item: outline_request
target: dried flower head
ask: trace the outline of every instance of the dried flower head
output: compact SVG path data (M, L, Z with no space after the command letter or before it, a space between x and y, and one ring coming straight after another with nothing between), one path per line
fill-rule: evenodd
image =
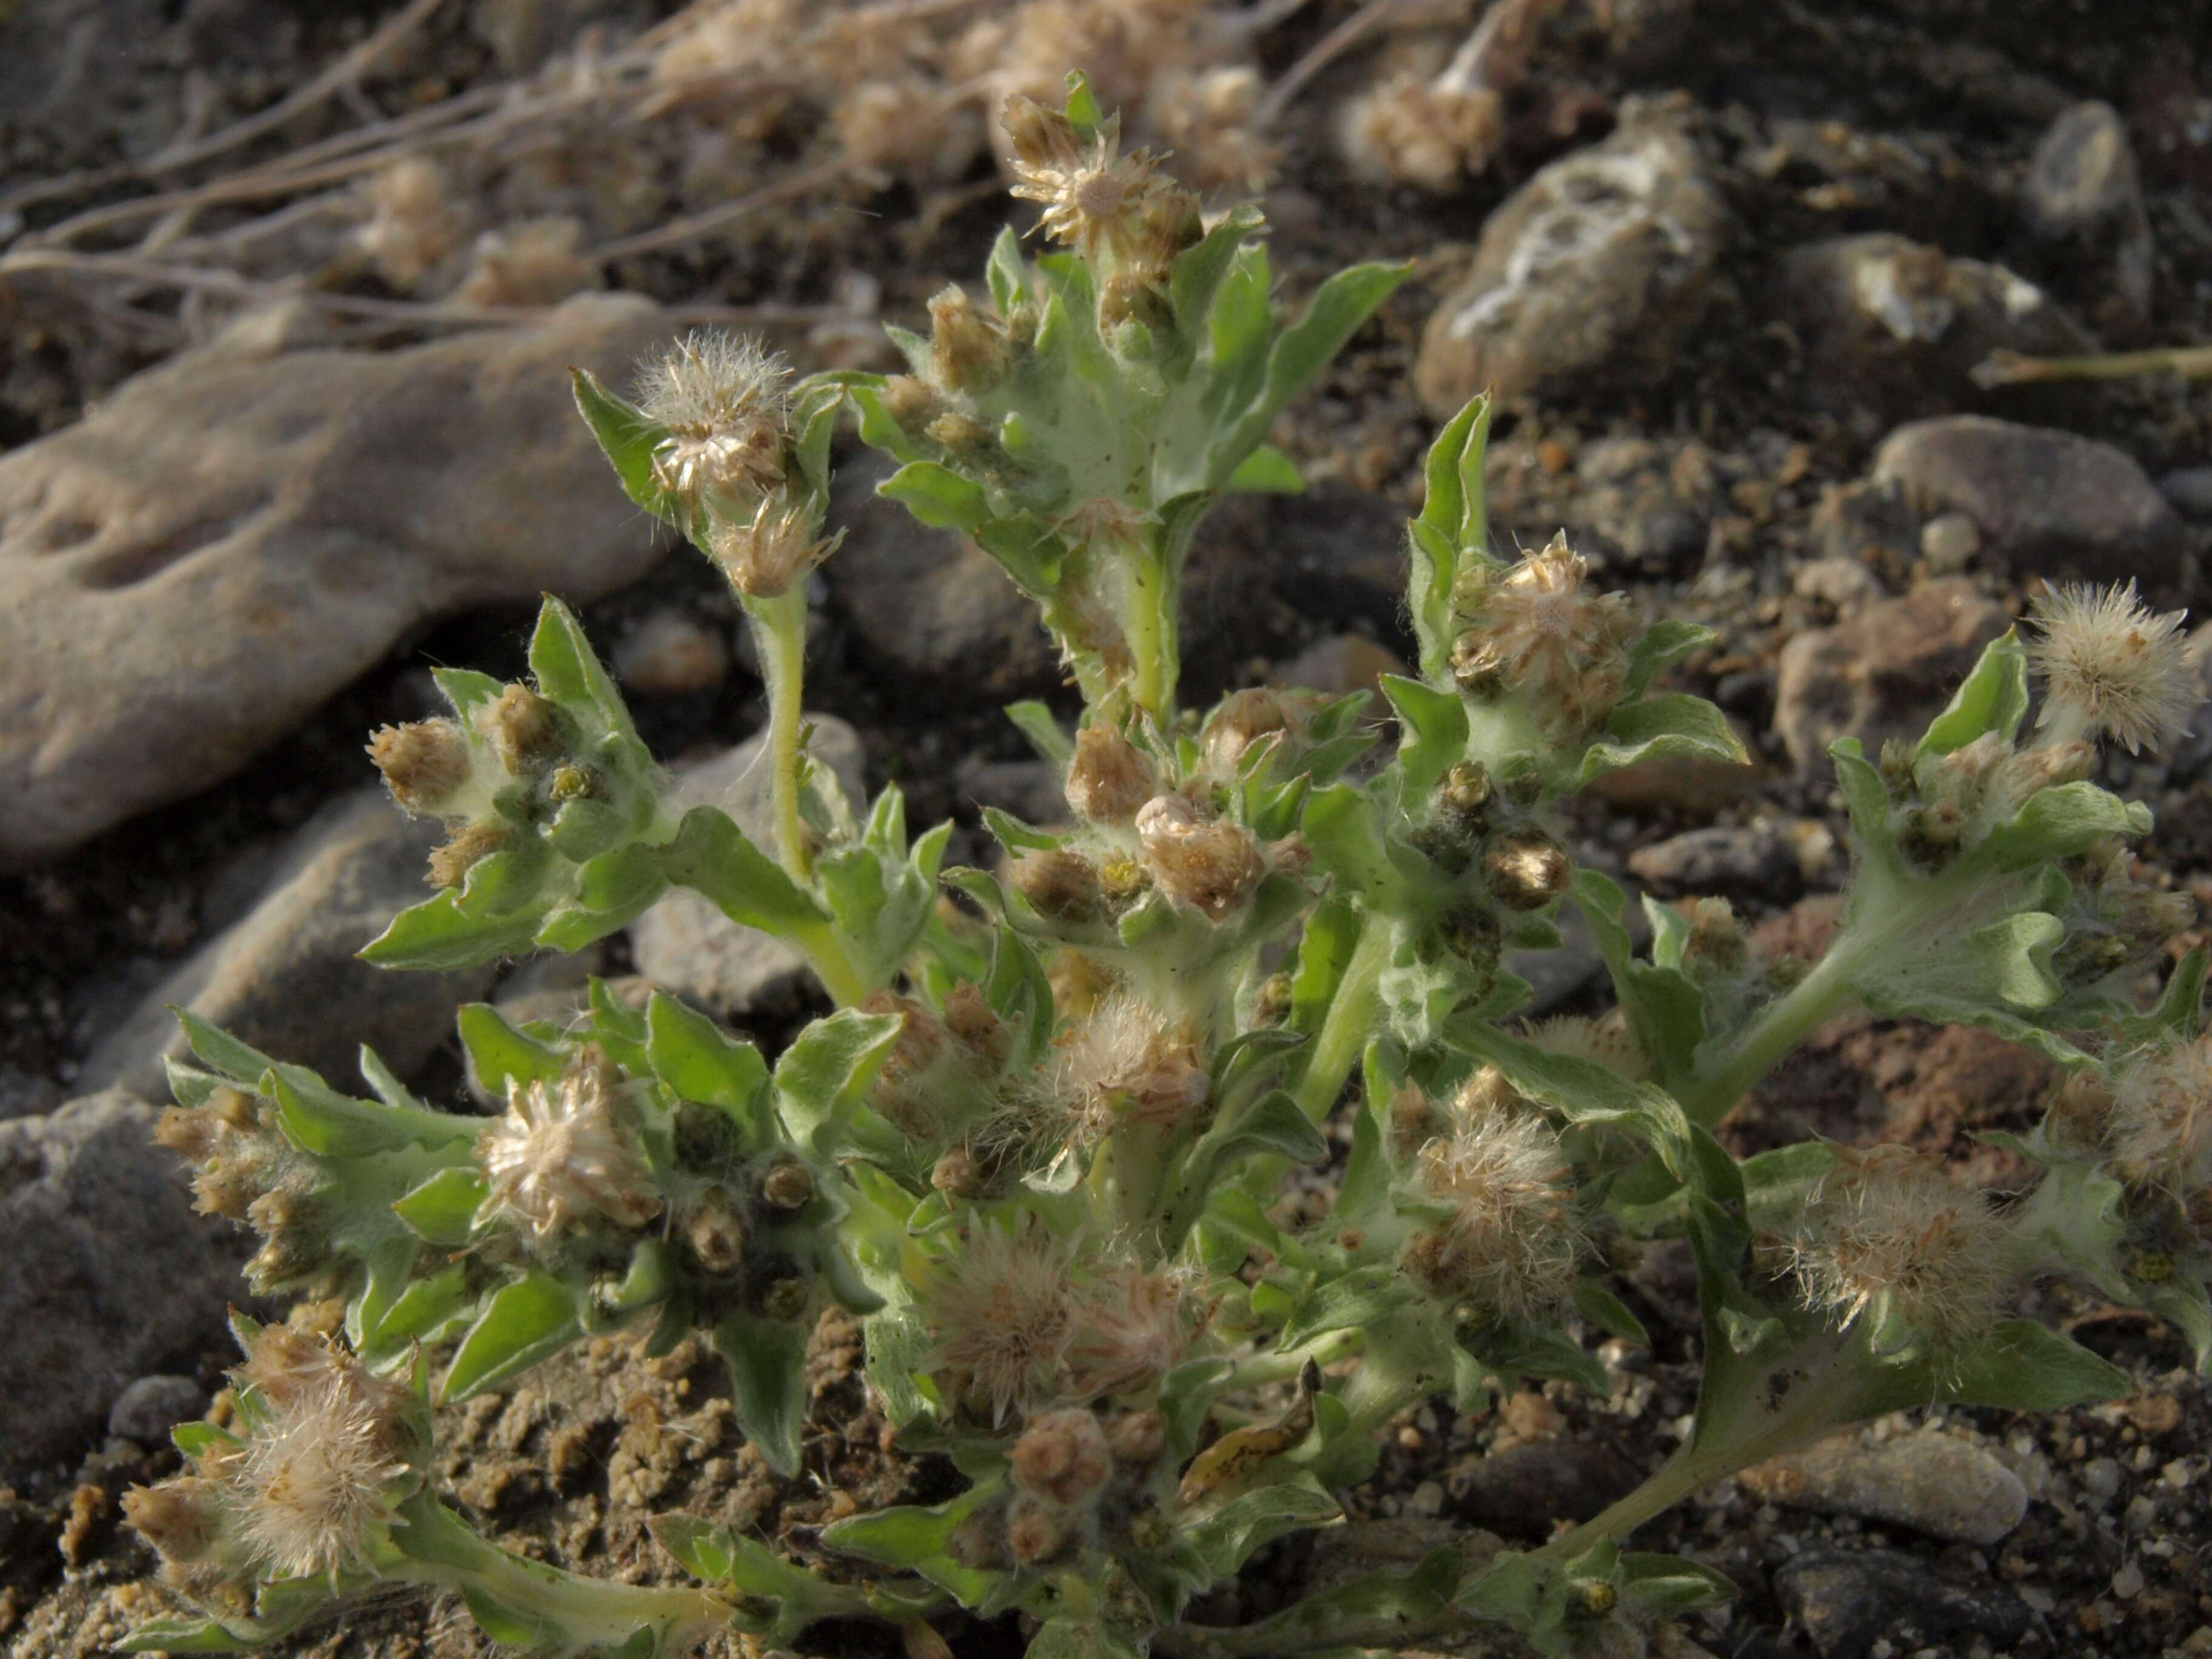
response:
M763 498L750 520L742 523L717 518L709 532L709 552L738 592L752 599L774 599L785 593L834 550L836 541L820 537L821 516L813 500L780 489Z
M748 500L774 489L786 476L787 362L751 338L716 331L694 331L647 370L637 390L640 406L647 417L669 432L654 455L655 477L663 488L692 504L717 491Z
M1498 836L1485 852L1484 866L1491 893L1501 903L1514 910L1538 909L1565 892L1572 878L1572 862L1566 850L1557 839L1541 830L1526 829Z
M1208 775L1218 782L1233 780L1246 753L1255 744L1273 733L1295 734L1301 726L1300 712L1284 694L1264 688L1250 688L1231 695L1208 716L1202 729L1200 741Z
M567 1228L599 1218L623 1227L640 1227L660 1213L662 1200L615 1090L619 1076L602 1049L589 1044L580 1049L556 1084L510 1082L507 1115L483 1130L477 1148L489 1185L481 1215L511 1217L542 1243Z
M357 234L360 245L380 275L402 289L411 289L455 252L461 241L465 222L444 168L428 158L417 156L398 161L373 174L362 187L372 216Z
M1486 1312L1517 1319L1546 1313L1562 1304L1572 1291L1586 1243L1571 1182L1571 1167L1551 1126L1537 1114L1492 1112L1474 1119L1448 1138L1431 1139L1419 1153L1417 1182L1420 1197L1451 1210L1449 1220L1413 1234L1401 1255L1401 1263L1431 1294L1470 1302Z
M1103 1000L1089 1018L1073 1024L1055 1040L1057 1053L1051 1084L1053 1115L1068 1124L1074 1139L1085 1143L1097 1140L1123 1122L1135 1121L1169 1129L1191 1121L1207 1103L1210 1083L1188 1031L1171 1025L1167 1017L1135 997L1119 992Z
M1503 576L1486 583L1468 629L1454 642L1453 671L1465 690L1489 697L1522 690L1533 713L1551 734L1565 738L1578 735L1601 720L1625 691L1628 644L1636 629L1634 607L1624 594L1585 592L1586 563L1559 535L1541 551L1524 557Z
M986 391L1005 377L1012 362L1012 348L1005 322L989 307L979 305L957 284L949 284L933 296L927 304L932 321L930 374L938 388L950 394Z
M2185 652L2183 611L2154 614L2139 600L2132 580L2124 586L2057 586L2037 596L2030 604L2030 617L2040 631L2027 647L2029 660L2045 681L2045 703L2039 724L2061 739L2106 735L2132 753L2163 746L2185 732L2202 696Z
M1091 142L1070 155L1056 149L1024 147L1022 140L1030 124L1024 119L1018 131L1013 110L1018 100L1009 100L1008 131L1015 143L1012 196L1040 204L1040 230L1091 258L1105 252L1121 257L1131 248L1147 200L1166 185L1158 175L1158 159L1143 150L1121 155L1117 124L1110 122Z
M1065 1356L1069 1395L1090 1399L1128 1393L1153 1382L1182 1360L1195 1331L1183 1278L1170 1270L1121 1267L1103 1274L1085 1299L1079 1324Z
M1009 882L1042 915L1061 921L1079 922L1094 919L1103 899L1097 866L1078 854L1063 848L1024 850L1012 863Z
M495 752L508 775L520 777L558 750L561 744L560 719L552 704L529 688L516 683L504 686L499 696L477 706L471 723Z
M1212 921L1220 921L1248 900L1267 871L1253 834L1231 820L1212 817L1188 795L1178 793L1156 797L1138 811L1135 820L1145 865L1161 890L1176 901L1198 909Z
M498 307L548 307L600 285L599 267L582 253L584 226L577 217L561 216L537 219L479 235L472 249L470 270L451 297L462 304Z
M2164 1189L2182 1199L2212 1183L2212 1034L2136 1054L2115 1069L2110 1081L2109 1118L2104 1134L2114 1171L2133 1184Z
M1083 817L1102 823L1127 823L1157 792L1156 774L1150 760L1109 722L1095 720L1077 732L1065 787L1069 805Z
M1283 147L1263 137L1255 118L1267 87L1258 71L1249 64L1226 64L1197 70L1173 64L1152 79L1146 109L1153 130L1176 155L1178 173L1202 191L1226 188L1255 194L1265 190L1282 157Z
M1869 1315L1878 1333L1893 1324L1940 1347L1949 1347L1985 1328L1995 1318L2012 1275L2005 1225L1984 1193L1953 1185L1941 1160L1902 1146L1885 1146L1862 1152L1838 1150L1835 1164L1808 1203L1790 1249L1801 1296L1808 1307L1825 1314L1844 1329Z
M959 1397L1000 1424L1016 1407L1048 1401L1058 1395L1062 1361L1075 1332L1078 1310L1068 1269L1070 1252L1033 1227L1005 1231L978 1221L972 1223L966 1241L925 1288L921 1311L936 1339L933 1358Z
M1377 183L1411 185L1437 193L1455 189L1465 176L1486 169L1503 136L1502 106L1496 93L1486 87L1466 87L1404 73L1391 76L1353 100L1345 109L1337 131L1340 150L1354 174Z
M466 823L457 829L446 842L430 852L427 877L432 884L444 889L462 886L469 871L483 860L505 848L513 838L510 828L495 819Z

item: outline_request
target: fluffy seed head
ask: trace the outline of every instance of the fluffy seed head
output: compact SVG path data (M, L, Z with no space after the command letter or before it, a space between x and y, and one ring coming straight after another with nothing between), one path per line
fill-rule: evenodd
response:
M923 1297L923 1314L936 1337L934 1359L957 1393L972 1409L988 1412L994 1423L1001 1423L1018 1405L1050 1401L1057 1393L1062 1360L1074 1333L1078 1310L1068 1275L1067 1253L1032 1229L1005 1231L978 1221L957 1255L945 1263Z
M1952 1346L1990 1324L2011 1277L2005 1225L1984 1194L1952 1184L1940 1159L1888 1145L1863 1152L1842 1151L1805 1212L1790 1251L1802 1298L1844 1329L1870 1313L1878 1330L1893 1322L1940 1347Z
M1252 833L1230 820L1212 818L1193 798L1179 793L1155 797L1136 813L1135 823L1146 866L1161 890L1177 902L1192 907L1220 922L1249 897L1267 871Z
M1585 592L1586 564L1559 536L1540 552L1524 557L1501 578L1486 583L1469 626L1454 643L1453 672L1465 690L1486 696L1521 690L1541 725L1561 739L1581 734L1602 720L1624 692L1627 664L1626 647L1636 629L1633 605L1625 595Z
M1127 823L1156 793L1155 773L1148 758L1109 723L1096 720L1077 732L1066 786L1066 800L1076 813L1095 823Z
M1534 1114L1487 1114L1452 1135L1428 1141L1419 1155L1417 1180L1421 1197L1451 1208L1451 1219L1413 1235L1401 1255L1401 1265L1432 1293L1443 1298L1469 1301L1487 1312L1516 1319L1546 1313L1562 1304L1572 1291L1586 1240L1576 1209L1571 1166L1551 1126Z
M2137 1055L2118 1068L2110 1085L2110 1116L2105 1136L2114 1170L2134 1185L2161 1188L2184 1199L2212 1183L2212 1034Z
M635 1229L659 1214L662 1201L614 1090L619 1076L602 1050L587 1044L556 1085L510 1083L507 1115L484 1129L477 1146L489 1183L483 1214L511 1218L540 1242L550 1240L564 1229L598 1218Z
M1077 1330L1066 1353L1066 1393L1084 1398L1115 1395L1142 1388L1163 1376L1183 1358L1194 1331L1182 1279L1170 1271L1120 1267L1103 1274L1085 1299Z
M455 204L450 180L443 168L428 158L417 156L400 160L373 174L362 188L373 214L359 233L359 243L380 273L398 288L410 289L456 251L464 233L465 220Z
M2058 586L2032 600L2029 615L2040 633L2027 647L2030 662L2044 678L2047 700L2039 723L2063 738L2106 734L2132 753L2163 746L2185 732L2201 697L2185 650L2183 611L2154 614L2139 599L2132 580L2124 586Z
M1637 1081L1650 1076L1650 1061L1622 1012L1617 1008L1602 1017L1558 1016L1532 1026L1523 1034L1526 1041L1546 1053L1583 1060L1602 1066L1625 1078Z
M1091 1410L1077 1407L1048 1412L1030 1419L1010 1454L1011 1475L1018 1490L1067 1507L1083 1504L1103 1487L1113 1472L1106 1433Z
M694 505L714 491L747 499L771 491L785 477L787 419L785 388L790 368L783 359L752 339L719 331L695 331L646 370L638 386L639 405L648 418L666 428L669 434L654 453L655 476L662 487Z
M584 228L580 219L564 216L532 220L507 228L483 233L474 244L470 271L451 297L459 303L489 307L538 307L556 304L569 296L600 286L598 266L581 253Z
M1124 1122L1138 1121L1168 1129L1192 1121L1206 1104L1210 1084L1188 1031L1170 1026L1165 1017L1135 997L1119 993L1104 999L1091 1014L1055 1039L1057 1054L1051 1084L1054 1114L1069 1124L1075 1139L1093 1143Z

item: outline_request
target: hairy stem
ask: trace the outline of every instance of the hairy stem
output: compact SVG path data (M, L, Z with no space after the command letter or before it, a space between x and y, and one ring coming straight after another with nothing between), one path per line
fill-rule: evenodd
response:
M1134 666L1133 693L1136 702L1166 728L1173 722L1179 673L1178 586L1170 555L1156 537L1130 543L1121 552L1127 574L1129 600L1125 622Z
M757 646L769 704L769 745L778 857L793 880L804 883L811 878L811 861L799 805L804 763L802 714L806 603L803 587L796 586L781 596L765 599L745 599L743 602Z
M1717 1070L1685 1087L1680 1093L1681 1105L1692 1121L1707 1127L1717 1121L1771 1069L1822 1025L1846 1010L1855 998L1849 979L1859 966L1860 952L1839 939L1815 968L1790 992L1769 1006L1729 1049Z
M1310 1049L1307 1064L1294 1096L1310 1119L1319 1123L1334 1107L1353 1069L1359 1064L1374 1027L1378 1006L1377 984L1389 952L1388 932L1376 919L1369 917Z

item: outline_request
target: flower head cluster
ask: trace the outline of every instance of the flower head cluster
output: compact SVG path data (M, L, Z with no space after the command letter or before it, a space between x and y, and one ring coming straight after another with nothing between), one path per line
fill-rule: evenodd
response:
M2161 1188L2184 1200L2212 1184L2212 1036L2202 1036L2136 1055L2117 1069L2110 1085L2110 1109L2104 1133L2114 1171L2134 1185Z
M1531 1317L1555 1310L1572 1292L1586 1242L1571 1180L1571 1167L1552 1127L1534 1111L1482 1108L1482 1100L1472 1097L1455 1133L1430 1139L1417 1154L1416 1188L1419 1199L1449 1211L1449 1219L1414 1233L1401 1254L1401 1265L1422 1285L1438 1297L1468 1301L1486 1314L1510 1318Z
M507 1114L483 1131L477 1152L489 1183L481 1217L513 1218L542 1243L580 1222L604 1220L628 1229L641 1226L661 1212L663 1200L617 1092L620 1075L597 1045L586 1045L556 1085L510 1083Z
M1166 1130L1188 1124L1204 1110L1209 1097L1209 1079L1191 1035L1143 1000L1119 993L1103 1000L1088 1018L1073 1025L1056 1040L1057 1054L1050 1082L1051 1117L1069 1126L1069 1134L1079 1144L1092 1144L1124 1123L1139 1122Z
M201 1109L173 1107L164 1111L155 1127L155 1139L193 1164L195 1206L202 1213L249 1223L264 1241L246 1267L247 1280L258 1293L306 1290L327 1294L341 1274L327 1253L328 1237L316 1200L319 1181L310 1160L298 1153L276 1127L273 1112L257 1097L227 1085L216 1088Z
M2122 586L2058 586L2032 600L2029 616L2039 631L2028 647L2030 660L2045 681L2045 703L2039 724L2059 739L2106 735L2132 753L2165 746L2186 731L2201 696L2185 649L2182 612L2154 613L2138 599L2133 580Z
M319 1339L282 1325L261 1328L247 1340L247 1361L233 1374L240 1389L236 1431L196 1456L194 1472L151 1488L134 1488L125 1498L125 1518L162 1554L165 1578L204 1600L265 1581L325 1577L370 1569L382 1532L396 1522L395 1508L419 1486L426 1427L420 1404L404 1387L371 1376L350 1354Z
M1454 600L1468 623L1452 647L1452 670L1463 690L1486 700L1519 692L1544 728L1563 741L1579 736L1603 720L1625 691L1629 645L1638 628L1634 608L1625 594L1585 592L1586 563L1559 536L1539 552L1523 558L1501 576L1468 585Z
M1805 1305L1832 1318L1841 1329L1869 1319L1880 1339L1893 1325L1939 1347L1951 1347L1988 1328L2013 1275L2008 1247L2008 1229L1984 1194L1953 1185L1940 1160L1901 1146L1886 1146L1863 1152L1842 1151L1807 1207L1789 1254Z
M1004 1230L976 1221L968 1237L924 1292L922 1312L937 1340L933 1359L960 1399L999 1424L1019 1404L1051 1400L1059 1394L1063 1360L1077 1331L1079 1309L1069 1273L1072 1251L1032 1225Z

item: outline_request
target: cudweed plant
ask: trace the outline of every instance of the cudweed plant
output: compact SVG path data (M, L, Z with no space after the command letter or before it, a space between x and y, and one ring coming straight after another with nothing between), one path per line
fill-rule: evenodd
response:
M2123 1373L2006 1304L2033 1278L2065 1273L2171 1321L2212 1354L2212 1052L2194 952L2146 1011L2122 990L2190 915L2129 873L2149 813L2091 781L2101 744L2155 744L2189 717L2177 624L2123 592L2058 590L1986 653L1917 743L1832 750L1852 830L1853 877L1833 944L1809 970L1763 965L1723 902L1645 906L1650 947L1633 947L1620 889L1571 862L1553 809L1608 770L1668 757L1742 757L1719 712L1656 681L1708 636L1597 590L1565 541L1509 557L1486 532L1480 400L1442 431L1408 538L1419 674L1383 680L1399 740L1386 757L1358 698L1246 690L1203 713L1178 704L1175 615L1185 549L1221 492L1297 484L1263 434L1403 275L1364 265L1327 282L1294 321L1277 308L1255 210L1211 223L1074 80L1064 110L1015 100L1006 124L1049 251L1000 238L981 294L941 293L905 374L801 380L750 344L699 337L649 370L635 404L580 374L577 400L629 492L726 572L757 639L769 697L776 845L763 850L711 806L681 815L570 612L547 602L522 685L443 671L453 717L378 732L370 748L400 806L447 821L429 898L365 952L393 968L439 968L600 939L677 885L805 951L836 1007L769 1060L668 996L634 1010L599 990L572 1030L464 1009L459 1035L497 1117L433 1110L365 1052L363 1099L193 1020L161 1136L196 1166L200 1206L254 1227L253 1289L301 1304L292 1324L240 1322L234 1410L177 1434L191 1473L131 1496L129 1513L202 1617L149 1625L134 1644L185 1652L256 1646L380 1583L454 1589L493 1638L546 1654L674 1655L714 1630L777 1645L825 1617L879 1616L934 1651L933 1615L1020 1613L1037 1659L1350 1653L1504 1625L1553 1654L1635 1652L1658 1623L1729 1588L1697 1564L1624 1548L1636 1526L1698 1488L1858 1419L1940 1401L2044 1410L2124 1391ZM943 1455L966 1484L949 1502L854 1515L823 1533L835 1577L701 1517L663 1516L654 1531L694 1588L592 1583L495 1548L433 1489L430 1407L507 1384L590 1334L635 1328L650 1354L700 1331L726 1360L737 1421L774 1468L800 1468L808 1333L833 1306L864 1316L868 1380L907 1449ZM1034 704L1011 712L1066 781L1067 827L988 814L1004 872L941 869L945 827L910 839L895 787L860 811L808 756L800 714L806 570L826 554L831 428L842 410L898 465L882 493L974 538L1038 604L1085 705L1073 732ZM1612 1282L1650 1240L1695 1252L1705 1370L1692 1431L1644 1488L1542 1547L1474 1564L1457 1551L1323 1591L1239 1629L1187 1623L1193 1601L1282 1535L1334 1524L1394 1416L1433 1395L1467 1411L1526 1378L1607 1387L1587 1337L1644 1338ZM1976 1192L1906 1150L1797 1144L1738 1162L1711 1131L1809 1032L1847 1010L1977 1025L2039 1048L2065 1069L2023 1194ZM1556 948L1563 906L1596 934L1618 1001L1609 1016L1530 1025L1510 954ZM1322 1220L1289 1226L1270 1202L1349 1094L1350 1152Z

